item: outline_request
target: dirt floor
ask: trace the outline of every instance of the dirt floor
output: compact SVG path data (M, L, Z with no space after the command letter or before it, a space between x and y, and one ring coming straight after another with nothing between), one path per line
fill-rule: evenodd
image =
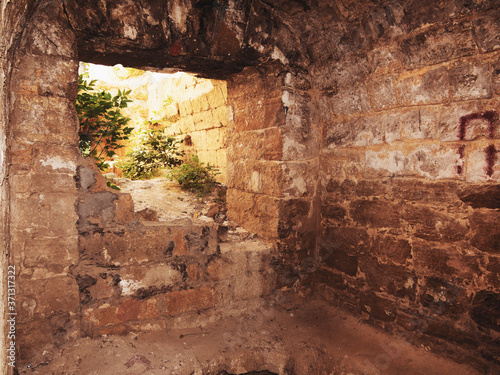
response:
M314 300L291 307L296 302L288 301L280 305L269 303L263 306L257 313L239 318L233 318L211 324L201 325L195 329L174 329L164 332L131 333L126 336L103 337L98 339L82 338L63 347L49 364L33 369L26 369L20 373L79 375L119 375L142 374L197 375L242 374L250 372L267 370L273 374L288 375L372 375L376 374L405 375L478 375L478 372L466 365L461 365L410 345L406 342L381 332L342 311L326 305L323 301Z
M306 300L293 295L275 294L249 311L255 312L236 318L227 318L217 322L201 320L197 328L185 329L171 329L167 331L131 333L125 336L112 336L95 339L81 338L55 350L52 361L38 366L19 369L19 374L86 375L117 375L146 374L189 375L268 374L291 375L422 375L479 375L477 371L466 365L460 365L447 359L439 357L421 348L417 348L398 338L381 332L343 311L327 305L324 301L317 299ZM116 180L122 191L132 193L137 212L147 208L155 209L160 220L199 216L208 206L191 194L182 191L173 183L160 178L147 181Z

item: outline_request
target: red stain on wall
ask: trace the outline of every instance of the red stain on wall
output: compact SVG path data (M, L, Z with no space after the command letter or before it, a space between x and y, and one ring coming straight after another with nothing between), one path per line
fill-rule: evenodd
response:
M497 151L494 145L490 145L485 149L486 157L486 161L487 165L486 169L486 173L490 178L493 174L493 168L495 164L497 157Z
M478 113L480 112L473 113L460 117L459 124L459 133L458 135L460 140L464 140L466 134L468 121L476 119L485 119L488 123L488 137L494 139L499 117L497 111L486 111L483 113ZM497 159L497 151L494 145L490 145L485 148L486 160L486 173L490 178L493 174L493 169ZM465 145L461 145L458 151L460 159L464 159L464 153ZM457 168L457 173L462 175L463 168L460 164Z
M459 132L459 139L464 140L466 134L467 124L470 120L479 119L485 119L488 123L488 133L490 138L493 138L495 133L496 127L498 120L498 113L495 111L487 111L483 113L476 112L460 117Z

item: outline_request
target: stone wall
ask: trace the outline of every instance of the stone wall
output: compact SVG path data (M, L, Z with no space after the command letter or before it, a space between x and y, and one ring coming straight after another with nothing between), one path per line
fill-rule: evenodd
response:
M216 222L206 217L165 221L144 221L140 215L135 216L131 196L108 188L93 160L89 159L80 164L77 175L79 194L77 210L80 254L78 264L71 268L71 274L78 283L82 334L95 337L107 334L119 334L142 330L162 330L173 327L194 328L209 322L258 308L261 297L269 294L273 287L275 276L270 264L273 253L273 248L258 242L218 241Z
M68 274L70 266L78 261L78 234L76 227L77 216L75 210L77 194L74 177L79 160L77 132L78 122L74 105L76 94L78 61L76 60L74 35L70 32L61 4L44 3L39 5L30 22L24 26L22 37L16 44L11 57L12 71L8 87L9 97L9 189L9 228L11 260L17 271L17 334L16 347L19 352L18 363L37 363L43 361L44 349L59 345L78 334L78 287L76 281Z
M230 218L244 227L248 230L256 233L268 240L276 240L278 236L279 210L281 197L283 193L282 180L282 153L281 128L285 122L285 117L281 102L282 88L281 78L276 70L270 70L263 74L255 69L250 68L236 76L228 82L228 95L233 115L233 121L228 140L228 187L227 198Z
M166 114L175 121L166 127L166 134L177 135L180 139L184 139L184 143L180 147L186 154L185 160L191 160L191 155L198 155L200 162L218 167L219 173L217 180L222 183L226 183L227 177L227 135L230 119L230 115L227 105L227 90L226 81L202 79L190 76L176 82L176 89L172 93L173 103L164 109Z
M320 267L314 278L319 291L326 298L363 315L366 319L394 332L399 332L410 341L427 345L438 351L451 351L456 359L473 362L485 372L488 366L482 360L500 363L498 348L500 286L498 277L500 222L499 204L500 160L500 93L498 82L500 44L495 35L500 33L499 13L483 4L485 12L477 14L464 10L447 19L443 10L434 14L420 14L416 5L405 8L404 15L415 14L411 22L396 25L406 31L369 43L369 31L376 19L363 30L354 28L349 42L351 49L334 64L321 68L335 78L335 91L323 97L323 133L320 161L321 189L321 222L318 260Z

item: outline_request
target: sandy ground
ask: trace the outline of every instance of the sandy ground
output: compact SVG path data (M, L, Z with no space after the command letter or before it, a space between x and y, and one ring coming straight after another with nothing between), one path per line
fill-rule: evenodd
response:
M461 365L414 346L396 337L383 333L345 312L330 306L318 299L305 300L296 296L276 295L246 311L254 311L238 318L228 318L212 323L202 319L190 329L171 329L160 332L131 333L126 336L112 336L95 339L83 338L73 341L54 351L53 361L34 367L19 369L19 374L84 375L130 375L134 374L201 375L253 374L306 375L479 375L477 371L466 365ZM137 212L148 207L157 211L160 221L199 215L205 204L193 195L180 190L176 184L163 178L146 181L116 180L122 191L132 193Z
M181 190L177 182L169 180L163 177L159 177L149 180L140 180L132 181L127 179L119 178L114 179L114 183L121 188L121 192L130 193L134 201L134 205L135 211L140 211L147 208L157 211L159 221L165 221L190 217L191 219L195 213L199 213L204 206L203 200L201 200L191 193Z

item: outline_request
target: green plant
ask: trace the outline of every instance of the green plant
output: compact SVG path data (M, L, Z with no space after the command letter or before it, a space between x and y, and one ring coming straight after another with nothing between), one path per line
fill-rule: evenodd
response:
M157 174L158 170L163 167L173 167L182 163L180 158L184 156L184 152L178 150L179 144L183 142L178 140L174 137L166 136L161 130L153 129L142 130L139 134L140 144L127 154L127 160L120 165L124 176L133 179L144 179L152 177Z
M116 154L115 150L125 146L120 142L127 140L134 128L126 126L131 119L122 114L121 110L127 107L128 103L132 101L128 97L130 90L124 91L118 90L118 94L114 96L104 90L98 91L95 90L95 80L87 81L88 76L84 74L80 74L78 84L78 92L75 105L80 123L79 138L79 147L83 156L91 156L95 158L98 166L102 171L108 167L105 158L111 158Z
M201 162L197 156L193 155L191 157L192 160L186 163L182 164L176 168L172 169L168 175L168 177L176 179L182 188L197 193L198 196L204 196L210 192L217 183L215 177L219 173L217 168L209 164L205 165Z

